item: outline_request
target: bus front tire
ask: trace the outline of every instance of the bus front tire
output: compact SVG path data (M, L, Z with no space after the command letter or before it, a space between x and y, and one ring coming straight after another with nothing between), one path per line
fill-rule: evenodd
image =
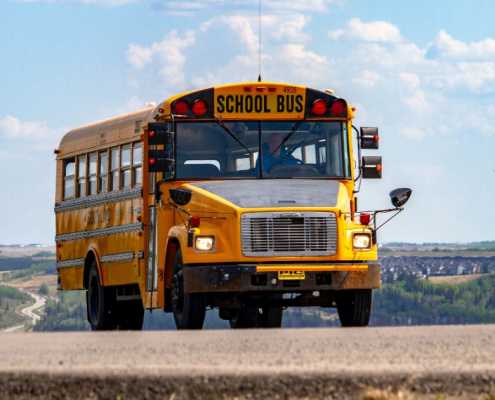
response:
M87 310L87 316L92 330L111 330L116 329L116 322L112 312L114 307L115 302L113 297L111 288L105 288L101 283L101 279L98 272L97 266L95 261L93 261L90 267L88 278L88 286L86 294Z
M372 301L372 289L361 289L359 290L344 290L338 293L336 298L337 310L342 327L361 327L368 326L370 318Z
M180 249L177 249L175 256L172 295L172 309L176 326L178 330L189 329L202 329L205 320L206 308L205 299L202 294L190 293L185 293L184 288L184 279L182 267L182 257Z

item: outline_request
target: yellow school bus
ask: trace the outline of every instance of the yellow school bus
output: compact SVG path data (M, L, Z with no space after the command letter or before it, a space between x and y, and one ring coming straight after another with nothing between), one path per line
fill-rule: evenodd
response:
M373 289L380 288L380 267L377 261L376 213L358 212L357 194L361 178L380 178L382 171L381 157L361 155L361 149L378 149L379 136L376 128L355 128L352 124L355 109L333 93L285 83L246 82L225 85L178 94L155 106L73 130L64 135L56 151L56 241L59 290L86 290L88 320L93 330L141 329L145 310L160 309L173 314L178 329L201 329L207 308L217 308L221 319L228 320L233 328L281 327L284 309L291 306L336 307L342 326L365 326L369 322ZM399 189L391 193L394 209L399 211L410 195L410 189Z

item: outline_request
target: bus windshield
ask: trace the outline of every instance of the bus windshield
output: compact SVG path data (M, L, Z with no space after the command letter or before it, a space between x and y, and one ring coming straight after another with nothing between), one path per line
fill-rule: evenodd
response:
M218 179L241 178L333 178L347 179L351 177L346 125L338 121L233 121L177 122L175 155L176 161L176 179Z

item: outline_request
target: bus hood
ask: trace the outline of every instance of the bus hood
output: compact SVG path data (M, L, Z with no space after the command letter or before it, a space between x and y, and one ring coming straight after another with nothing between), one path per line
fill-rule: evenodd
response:
M259 180L237 180L190 183L190 185L205 190L230 202L241 208L320 207L336 207L341 182L332 180L296 179L261 179Z

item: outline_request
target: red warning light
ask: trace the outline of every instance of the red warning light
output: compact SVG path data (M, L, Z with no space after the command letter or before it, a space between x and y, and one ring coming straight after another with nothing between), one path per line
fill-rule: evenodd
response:
M182 100L178 100L180 101L175 102L173 107L174 113L174 114L183 115L187 114L189 110L189 105L186 101Z
M311 109L311 113L314 115L321 116L327 113L327 105L325 100L321 99L315 99L313 103Z
M192 216L190 219L190 226L193 228L199 228L201 220L199 216Z
M363 225L369 225L369 224L371 220L371 215L367 213L361 213L360 216L360 223Z
M337 100L332 103L330 111L331 111L332 116L337 117L345 117L347 114L347 105L345 101L343 100Z
M208 108L206 102L203 100L199 99L194 102L192 107L192 111L195 116L202 116L206 114L208 110Z

